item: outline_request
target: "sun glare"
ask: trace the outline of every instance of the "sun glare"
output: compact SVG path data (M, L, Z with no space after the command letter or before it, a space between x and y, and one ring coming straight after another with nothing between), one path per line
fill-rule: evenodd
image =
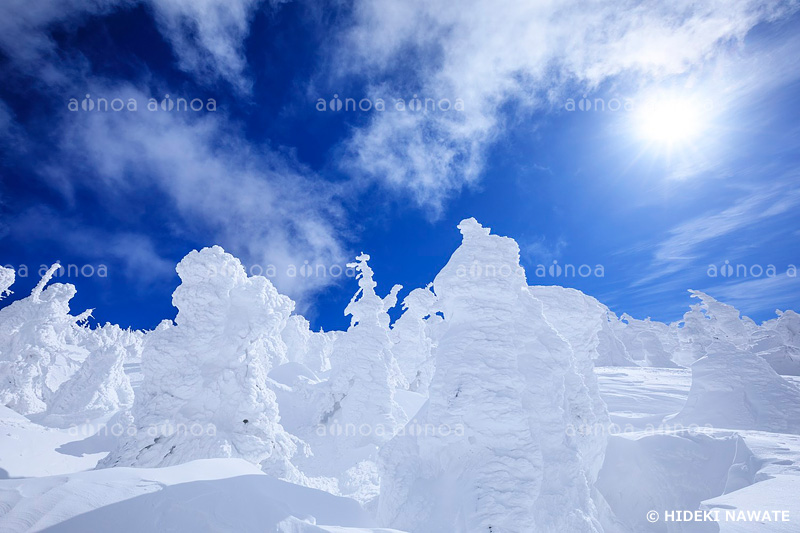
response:
M693 101L687 98L667 97L669 98L657 98L645 103L637 112L636 124L639 136L648 142L667 145L675 145L689 142L697 138L703 131L705 127L703 109Z

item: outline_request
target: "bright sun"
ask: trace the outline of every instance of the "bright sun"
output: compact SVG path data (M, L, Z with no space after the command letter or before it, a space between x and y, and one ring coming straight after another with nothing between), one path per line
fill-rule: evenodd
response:
M687 143L697 138L705 128L703 109L689 98L663 97L653 99L643 104L636 114L636 128L639 136L650 143L673 146L672 145Z

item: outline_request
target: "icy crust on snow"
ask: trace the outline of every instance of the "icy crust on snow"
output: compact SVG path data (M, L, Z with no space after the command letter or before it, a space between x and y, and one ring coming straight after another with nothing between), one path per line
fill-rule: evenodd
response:
M692 383L685 406L672 421L684 424L710 425L719 428L769 431L771 432L800 434L800 389L777 374L765 360L757 355L739 351L728 351L721 345L720 350L700 359L692 365ZM708 349L716 350L713 343Z
M295 305L288 297L280 295L268 279L260 276L249 277L237 259L216 246L189 253L176 267L182 283L173 294L173 303L178 310L175 322L165 321L146 337L142 357L143 378L132 409L132 427L125 435L133 435L103 461L102 466L167 466L203 458L244 458L283 478L300 479L290 460L303 444L287 433L280 424L278 405L268 377L269 370L286 361L286 347L279 335Z
M385 448L378 517L388 526L419 532L460 531L563 531L586 532L602 531L590 493L603 458L605 436L568 437L570 426L579 423L601 423L607 417L594 382L583 373L592 367L586 354L576 354L544 317L542 304L529 289L519 263L519 248L513 240L492 235L472 218L459 224L464 240L434 282L437 309L443 313L445 326L434 352L436 368L429 390L429 399L416 418L418 429L396 437ZM463 276L464 268L476 262L509 268L510 276Z
M122 368L125 359L140 347L141 337L112 325L91 329L84 325L92 310L76 316L70 314L69 303L77 291L72 284L48 284L60 265L54 264L27 297L0 309L0 403L24 415L39 415L40 422L57 425L65 423L70 419L80 420L129 406L132 401L132 392L129 381ZM0 292L7 291L14 278L13 270L4 269Z

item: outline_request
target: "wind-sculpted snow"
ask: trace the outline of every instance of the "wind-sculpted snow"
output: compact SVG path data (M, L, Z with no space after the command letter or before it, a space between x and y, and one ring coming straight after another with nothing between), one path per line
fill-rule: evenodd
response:
M727 343L713 344L708 347L712 353L692 364L692 384L686 404L673 420L682 424L710 425L717 428L767 431L800 434L800 389L777 374L763 358L754 354L730 349Z
M550 324L567 340L575 351L585 355L598 365L609 366L635 366L626 346L618 336L614 325L620 321L608 308L595 299L575 289L553 286L531 286L530 291L543 303L545 316ZM616 327L621 328L624 324Z
M601 531L590 493L602 460L605 436L588 435L585 439L571 438L568 427L579 422L600 424L606 417L594 384L586 386L582 369L592 367L587 355L577 355L544 317L542 304L529 289L519 263L519 249L513 240L492 235L471 218L460 223L463 243L434 281L437 309L443 313L445 326L434 352L436 370L430 385L429 400L417 416L418 428L395 438L386 447L379 510L380 519L388 526L419 532L460 531L468 532L511 531ZM505 271L511 275L481 276L463 275L473 263L495 267L472 272Z
M103 462L103 466L166 466L201 458L239 457L261 465L265 471L295 481L301 477L289 461L303 444L281 427L276 397L267 375L271 368L287 361L280 334L295 304L287 297L279 294L269 280L260 276L248 277L241 263L218 246L189 253L176 267L182 283L173 293L173 304L179 309L175 322L165 321L146 336L142 360L143 380L134 402L132 429L125 434L134 434Z

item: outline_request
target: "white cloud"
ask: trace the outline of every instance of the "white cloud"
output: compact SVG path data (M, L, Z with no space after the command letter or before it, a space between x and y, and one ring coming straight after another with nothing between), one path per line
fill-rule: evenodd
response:
M193 75L202 84L212 84L218 80L225 80L242 93L250 92L251 81L247 75L247 64L243 49L253 16L264 0L43 0L32 2L25 0L3 0L0 4L0 47L14 62L16 67L28 72L34 72L45 82L58 85L70 83L64 68L55 55L57 46L50 33L56 27L74 29L84 22L88 16L107 14L116 10L127 9L139 4L146 4L152 11L160 31L172 47L181 69ZM281 2L272 0L273 5Z
M289 156L267 146L258 146L245 141L245 135L219 111L150 111L143 105L150 96L129 85L118 85L113 88L93 86L91 93L97 95L116 95L123 99L134 98L138 104L136 112L65 112L58 162L62 169L47 172L63 186L62 172L74 181L73 186L90 187L98 197L103 199L109 212L130 209L130 193L150 190L155 195L163 195L169 203L162 210L176 213L182 222L180 227L164 229L178 236L201 239L204 244L221 244L249 264L276 265L276 285L293 297L301 298L337 280L330 277L294 277L286 274L289 263L302 266L306 260L311 264L343 265L347 258L342 241L341 185L333 185L320 179Z
M153 282L160 281L174 274L175 263L160 255L150 237L139 233L110 231L89 226L74 217L60 213L44 207L32 207L6 221L7 238L29 245L46 243L52 246L54 250L69 250L70 260L56 255L40 259L48 265L57 261L68 264L74 259L80 261L91 261L92 267L107 266L110 275L118 275L115 270L118 266L122 268L121 274L134 286L143 286ZM28 271L35 274L41 265L28 265Z
M251 82L246 74L247 64L243 48L245 39L248 35L253 15L263 0L149 0L161 33L169 40L183 70L192 73L200 83L213 82L220 78L228 81L235 87L245 93L250 91Z
M374 113L368 126L355 131L347 146L346 167L386 182L391 187L408 190L416 201L437 215L446 199L462 187L478 182L486 149L503 128L501 106L512 100L531 110L564 100L564 87L572 83L590 88L613 76L628 72L639 74L645 81L688 72L732 40L741 39L755 24L784 15L791 9L784 2L729 1L695 2L687 0L671 2L565 1L520 2L516 0L454 3L441 0L421 0L397 2L357 1L355 21L330 55L342 75L360 73L370 80L382 80L399 67L407 70L406 87L394 89L434 98L463 98L465 112L395 113ZM372 82L370 93L380 92L385 82Z
M732 205L720 211L710 212L678 225L669 231L669 237L655 244L651 263L646 270L647 274L636 281L633 286L640 286L672 274L670 284L674 286L691 278L686 276L686 271L704 272L708 265L708 259L703 265L697 261L706 256L708 246L735 235L737 231L746 229L786 213L800 205L800 193L791 184L793 180L789 180L787 184L778 184L766 190L751 190ZM741 243L733 242L728 248L741 247ZM674 274L684 270L684 275L675 278ZM640 252L647 248L637 247Z

